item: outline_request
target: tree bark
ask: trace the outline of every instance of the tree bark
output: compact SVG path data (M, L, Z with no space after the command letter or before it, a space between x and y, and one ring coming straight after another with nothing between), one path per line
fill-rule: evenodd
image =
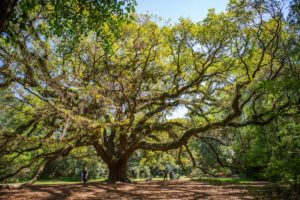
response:
M122 154L120 151L122 150L119 150L119 154L116 152L112 153L114 152L105 148L96 141L94 141L93 144L98 156L107 164L109 171L109 175L107 181L111 183L120 182L131 182L127 176L127 163L129 159L132 155L136 149L133 148L129 149L121 149L123 150Z
M4 31L6 26L8 23L9 17L12 13L14 8L16 5L18 1L19 0L1 0L0 3L0 34Z
M123 158L121 159L120 159L116 162L108 164L109 172L108 182L112 183L119 182L130 182L130 181L127 176L127 164L128 158Z

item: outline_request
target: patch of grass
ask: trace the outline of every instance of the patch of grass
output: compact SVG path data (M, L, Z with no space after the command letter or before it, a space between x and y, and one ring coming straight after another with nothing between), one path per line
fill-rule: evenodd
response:
M138 178L134 179L130 178L130 180L136 182L144 181L148 178ZM152 181L163 181L163 177L154 177L153 176ZM190 178L186 176L182 176L178 179L181 180L190 180ZM169 176L168 179L169 181Z
M67 177L61 177L61 178L53 180L39 180L33 184L38 185L43 185L60 184L72 184L81 183L81 180L77 178ZM98 182L106 180L103 178L101 179L92 179L87 182Z
M198 179L195 181L204 182L218 184L245 184L250 183L254 181L256 181L255 180L248 178L244 178L228 177L202 177Z
M57 185L62 184L60 185L69 184L74 184L81 183L81 180L77 177L61 177L57 179L40 179L33 184L36 185L49 185L54 184L52 185ZM98 178L100 179L89 179L88 182L99 182L107 180L104 178ZM26 182L29 180L23 179L19 179L16 181L10 183L13 184L17 184ZM130 180L134 182L139 182L144 181L147 179L145 178L140 178L136 179L130 178ZM152 180L155 181L163 181L163 177L153 177ZM179 180L189 180L191 179L185 176L181 176ZM205 179L206 181L210 181L210 179L206 178ZM200 181L203 179L199 180Z
M61 178L53 180L47 180L41 179L34 183L36 185L49 185L54 184L52 185L61 184L72 184L81 183L80 179L76 178L68 177L61 177ZM99 182L107 180L104 178L99 178L101 179L96 179L88 180L88 182ZM129 179L134 182L139 182L144 181L147 179L145 178L140 178L136 179ZM154 181L162 181L163 179L163 177L155 177L151 179ZM181 179L179 180L191 180L187 177L183 176L179 178Z
M40 180L36 182L33 184L38 185L50 185L54 184L52 185L61 184L72 184L79 183L79 181L68 181L52 180Z

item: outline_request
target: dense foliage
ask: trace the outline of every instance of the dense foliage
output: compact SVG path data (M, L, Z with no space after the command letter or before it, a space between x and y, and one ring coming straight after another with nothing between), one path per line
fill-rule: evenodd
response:
M4 0L0 2L0 31L1 35L11 42L18 42L18 36L20 32L28 30L33 27L42 37L52 37L56 36L60 38L60 43L56 46L63 52L70 52L80 40L81 35L86 35L91 31L98 35L102 35L103 39L106 40L106 48L110 48L110 36L104 37L103 31L104 32L109 26L110 34L118 35L119 31L119 27L122 23L126 23L132 17L130 13L134 12L135 0L123 0L119 1L111 0L102 0L98 1L94 0L91 1L87 0L33 0L24 0L20 1L16 0Z
M193 167L204 173L214 175L221 173L239 173L264 178L297 181L299 173L297 168L299 161L299 127L297 123L299 115L300 93L299 76L300 72L298 56L295 52L295 42L299 36L296 25L285 20L282 10L284 6L280 1L231 1L228 6L227 12L216 14L212 9L203 21L196 23L183 19L177 24L160 26L148 16L138 16L129 24L118 23L118 34L112 34L114 28L107 23L103 24L80 22L91 26L77 26L77 21L68 21L66 26L59 29L52 15L43 15L44 19L36 18L39 6L29 12L30 23L22 26L12 23L7 30L13 30L13 37L4 33L0 40L0 108L1 112L0 151L0 180L3 181L27 171L28 178L36 179L40 174L46 176L55 171L62 176L67 175L75 176L83 165L93 166L91 171L102 176L104 172L97 172L96 162L100 159L108 166L108 181L128 181L126 170L127 165L132 177L138 177L142 170L145 178L168 168L182 173L189 173ZM185 119L172 119L168 117L179 107L185 107L188 111ZM76 166L69 171L59 172L60 168L71 168ZM70 38L74 40L71 47L66 45ZM79 164L74 158L83 156ZM101 26L101 34L94 28ZM81 20L89 20L89 14ZM60 30L70 35L61 34ZM278 173L279 168L285 169ZM71 32L65 31L71 28ZM160 154L156 152L168 152Z

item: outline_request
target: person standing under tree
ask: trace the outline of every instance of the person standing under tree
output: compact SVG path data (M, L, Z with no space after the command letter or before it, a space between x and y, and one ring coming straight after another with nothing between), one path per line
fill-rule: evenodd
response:
M80 175L81 179L85 185L86 181L87 183L88 174L87 167L85 167L82 171Z
M164 169L163 173L164 177L163 179L164 181L167 180L168 174L169 173L168 169Z

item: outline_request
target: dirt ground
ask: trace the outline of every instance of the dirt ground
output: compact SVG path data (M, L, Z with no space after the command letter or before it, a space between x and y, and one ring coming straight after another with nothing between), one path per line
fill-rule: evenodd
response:
M85 185L81 184L53 185L34 185L26 188L18 189L4 189L0 190L0 199L7 200L19 199L52 200L97 199L182 199L186 200L197 199L256 199L258 198L269 199L264 197L259 197L259 190L264 187L264 183L256 182L241 185L229 184L216 184L192 181L175 180L177 181L155 181L141 182L130 184L121 183L113 184L108 184L99 182L89 183Z

